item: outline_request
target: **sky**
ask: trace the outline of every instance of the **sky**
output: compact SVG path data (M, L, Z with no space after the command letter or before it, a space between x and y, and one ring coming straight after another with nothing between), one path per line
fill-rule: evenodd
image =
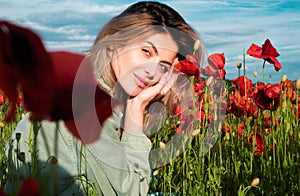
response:
M300 78L300 1L278 0L254 0L250 1L240 0L226 0L222 1L214 0L168 0L166 1L158 1L168 5L177 10L190 25L197 30L205 44L208 54L219 53L224 53L226 61L225 65L225 69L227 73L226 79L235 79L238 75L237 62L243 61L243 54L249 47L253 43L261 47L266 39L270 39L272 45L276 48L280 55L278 59L282 65L283 69L276 73L273 65L266 63L265 70L265 77L268 82L275 83L280 82L282 76L286 75L288 79L295 80ZM0 0L0 20L7 20L32 29L39 34L44 42L48 51L64 50L83 53L90 48L97 34L101 28L109 19L118 14L136 1L124 0L113 1L104 0ZM261 72L263 60L254 58L246 54L245 56L246 68L246 76L253 80L262 81ZM256 80L252 75L255 70L259 74Z

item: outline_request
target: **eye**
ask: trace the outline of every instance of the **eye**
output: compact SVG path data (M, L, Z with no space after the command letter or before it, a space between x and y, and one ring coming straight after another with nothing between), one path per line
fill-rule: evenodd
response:
M159 64L159 65L161 68L163 72L164 73L168 72L169 68L169 66L163 64Z
M151 54L150 50L146 49L142 49L142 51L143 51L145 55L150 57L151 55Z

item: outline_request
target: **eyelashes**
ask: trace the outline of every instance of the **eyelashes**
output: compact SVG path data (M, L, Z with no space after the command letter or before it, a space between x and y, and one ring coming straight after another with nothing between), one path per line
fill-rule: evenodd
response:
M165 73L169 71L169 66L168 65L160 64L159 64L164 74Z
M152 57L153 56L153 52L149 49L145 48L142 48L142 51L144 54L145 55L148 57ZM169 71L169 67L171 66L160 63L159 65L163 73L165 73Z
M145 49L143 48L142 50L145 55L149 57L153 56L151 55L153 54L149 51L151 50Z

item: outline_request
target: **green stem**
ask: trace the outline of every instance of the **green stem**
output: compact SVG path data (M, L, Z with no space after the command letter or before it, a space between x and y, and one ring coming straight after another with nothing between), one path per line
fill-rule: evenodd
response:
M262 78L264 83L266 83L264 73L264 71L266 60L264 60L262 70Z
M53 187L54 195L58 195L58 170L57 165L51 165L51 175L53 182ZM54 148L54 158L55 156L58 160L58 136L59 128L59 124L60 123L56 122L56 126L54 131L55 131Z
M243 58L243 75L245 76L246 75L245 62L245 49L244 47Z

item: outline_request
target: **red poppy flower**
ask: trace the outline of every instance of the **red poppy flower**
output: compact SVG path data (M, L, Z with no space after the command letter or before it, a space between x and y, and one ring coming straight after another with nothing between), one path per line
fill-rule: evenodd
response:
M208 63L214 67L216 69L223 69L225 65L225 58L224 53L220 54L221 53L215 53L213 54L208 57Z
M223 125L221 130L223 138L226 134L226 133L230 134L231 132L231 126L229 125Z
M226 71L223 69L225 64L225 59L224 54L215 53L215 54L210 55L208 58L208 65L203 69L202 70L203 75L208 76L213 76L215 80L224 80L226 75Z
M215 80L224 80L226 75L226 71L223 69L216 69L211 65L208 64L203 70L202 68L202 71L203 75L208 76L213 76Z
M229 100L227 106L227 113L232 113L236 116L240 117L241 115L245 115L247 112L246 101L243 97L242 98L236 90L234 94L229 94Z
M249 139L249 144L252 145L253 145L253 140L255 136L255 144L254 155L256 155L260 154L264 151L264 147L263 134L262 134L258 131L253 131L250 136Z
M272 129L271 125L271 121L273 124L274 128L279 125L280 120L279 122L279 120L275 118L276 119L271 119L271 116L267 115L264 115L264 121L263 123L265 132L269 132L272 130L271 127Z
M204 87L206 86L206 82L202 80L199 80L201 81L195 83L194 86L194 92L196 97L198 97L204 93L205 92Z
M260 47L254 44L253 43L247 51L247 54L256 58L260 58L274 65L275 70L278 71L281 69L282 69L282 67L280 63L277 59L276 57L280 56L279 55L279 54L275 48L274 48L269 39L267 39L264 44Z
M198 80L200 76L199 66L199 63L197 57L194 55L187 55L185 60L180 61L174 65L174 68L183 73L189 76L195 76Z
M237 86L238 88L238 92L239 92L241 96L243 96L247 93L248 89L250 89L252 85L252 82L248 77L244 76L240 76L237 78L233 79L232 84L232 86Z
M299 120L300 122L300 102L296 105L296 106L294 110L294 113L298 121ZM300 96L298 97L299 99L300 100ZM298 115L297 113L298 111Z
M214 68L212 65L208 64L203 70L202 68L202 74L206 76L220 77L219 76L219 74L218 69Z
M225 69L219 69L218 73L219 71L219 75L220 79L225 80L226 73Z
M237 128L237 132L239 137L243 137L244 136L245 124L243 123L239 123Z
M189 111L188 107L185 106L180 104L177 104L174 109L174 117L175 117L179 120L177 124L174 125L175 132L179 135L181 136L185 135L189 135L192 133L193 129L193 122L195 122L195 120L200 120L204 118L205 118L205 114L200 111L197 111L195 115Z
M111 97L99 87L95 78L93 67L83 55L67 52L53 52L47 53L39 36L30 30L4 21L0 22L0 87L11 103L12 108L7 117L7 121L12 120L15 113L17 100L19 97L19 86L21 89L24 107L27 111L31 111L31 120L64 120L66 125L74 136L80 139L85 143L89 143L94 141L99 138L101 128L100 124L112 113L111 104Z
M40 194L40 185L38 181L38 180L33 177L27 177L22 183L19 191L17 195L20 196L24 195L33 196L39 196Z
M265 85L264 83L260 82L257 83L257 88L253 94L253 97L257 106L263 110L275 110L279 107L281 100L281 96L282 92L281 89L280 84L269 84Z

